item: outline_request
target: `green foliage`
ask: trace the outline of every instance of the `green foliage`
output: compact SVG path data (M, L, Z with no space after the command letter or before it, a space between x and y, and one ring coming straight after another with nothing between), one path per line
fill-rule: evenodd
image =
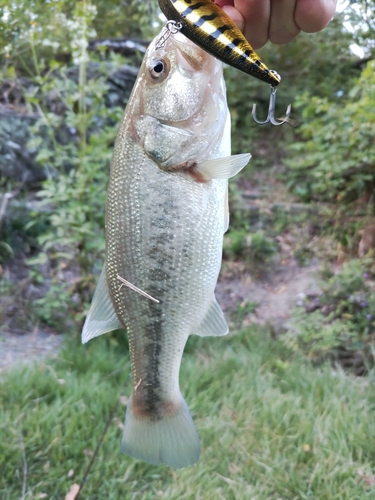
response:
M301 97L299 104L303 109L304 122L299 129L301 139L290 146L289 150L294 152L294 157L283 162L289 166L290 184L294 192L306 200L314 199L327 201L338 200L351 201L372 192L375 185L375 145L373 139L375 135L375 123L373 110L375 106L375 67L374 62L370 62L353 88L346 99L341 103L336 103L327 99L306 94Z
M231 315L231 321L235 324L238 329L242 328L245 323L247 316L255 313L258 303L249 301L246 298L245 300L237 304L234 309Z
M28 261L30 266L44 266L43 274L49 269L47 278L50 289L46 295L37 301L35 313L38 318L55 327L61 326L63 316L80 320L93 291L93 272L102 266L104 259L104 220L106 189L109 165L116 131L114 126L120 119L123 110L117 107L109 107L106 101L108 62L89 62L85 43L78 44L78 39L73 39L70 49L79 64L76 79L70 67L56 63L51 65L55 68L45 75L37 78L27 97L29 105L38 111L40 118L31 129L32 137L28 144L30 149L37 151L36 161L48 176L38 193L39 209L35 214L35 221L28 224L28 228L44 217L48 229L37 237L40 253ZM79 11L75 16L85 28L77 32L77 37L89 36L92 11L88 10L86 18L84 12ZM33 278L40 281L38 267L34 267L32 274ZM78 46L82 52L75 51ZM86 74L89 67L90 77Z
M86 43L88 37L127 37L140 38L153 35L160 25L160 21L157 15L157 1L141 2L137 0L128 0L124 2L119 2L115 0L85 0L78 2L74 0L3 0L0 9L0 62L7 67L21 71L32 77L36 74L40 76L44 70L48 70L52 60L65 61L75 60L75 56L80 53L82 42ZM89 33L85 30L90 26Z
M352 33L354 42L363 49L365 57L374 53L375 45L375 4L373 1L365 0L349 0L349 2L354 8L346 9L345 21L349 21L355 28Z
M47 4L38 0L27 2L23 0L7 1L2 7L0 14L1 18L2 54L7 65L21 69L32 77L36 76L40 77L49 66L49 62L59 55L60 59L63 55L74 58L79 55L88 36L95 36L95 31L91 28L88 33L87 28L96 14L96 7L89 1L78 2L57 0L52 0Z
M284 116L288 104L292 102L292 125L300 121L303 114L303 106L298 106L299 96L305 93L336 102L339 95L347 95L359 73L353 66L353 62L357 59L350 50L350 46L353 42L353 35L343 27L343 22L358 22L357 15L353 9L346 9L345 14L336 15L332 22L321 32L312 34L301 33L294 41L286 45L268 45L259 51L260 57L267 66L276 70L282 77L277 93L276 106L276 118ZM293 129L286 124L282 127L262 126L255 124L252 117L252 106L257 103L257 117L262 120L266 118L269 100L269 89L263 83L232 68L227 68L226 73L229 106L232 117L232 139L234 153L251 152L253 156L250 164L242 175L250 177L254 169L275 164L285 156L285 145L293 140ZM358 31L362 24L358 23Z
M231 260L241 259L248 263L259 264L268 262L277 250L277 246L273 240L267 236L263 230L258 230L255 232L251 232L247 229L231 229L224 238L224 257Z
M29 214L23 221L22 235L33 234L36 239L29 255L30 276L44 295L35 301L32 310L33 317L59 330L66 324L80 323L91 298L96 275L104 260L104 220L106 189L109 166L117 126L124 108L115 107L108 92L108 73L125 63L124 59L118 56L108 56L106 61L88 51L89 40L95 37L131 36L138 38L152 34L160 25L156 13L156 2L147 4L134 0L124 3L85 0L81 2L54 0L48 2L16 0L7 2L0 7L0 58L4 64L3 74L11 87L13 81L21 85L20 73L29 76L26 87L19 90L30 112L41 117L31 126L26 127L30 138L27 144L29 152L36 153L35 161L47 177L37 194L39 201L32 214L32 221ZM14 233L8 238L9 230L1 247L1 258L8 257L13 246Z
M2 262L13 255L13 251L11 247L8 243L4 241L0 241L0 263Z
M191 499L228 499L239 500L255 498L259 500L304 498L337 500L348 499L372 499L375 492L371 479L375 466L373 447L375 425L373 417L374 393L369 387L369 383L334 371L329 365L316 370L292 356L279 340L273 341L262 330L253 328L225 338L208 339L190 338L188 351L184 355L181 373L181 390L189 405L202 442L202 454L197 466L175 471L163 466L155 467L120 453L121 427L126 409L123 403L130 390L130 365L127 353L104 337L96 339L83 346L75 339L71 339L56 359L3 374L0 389L0 496L3 500L13 500L22 496L24 459L27 464L25 499L50 498L64 498L71 485L81 481L107 422L111 417L109 428L80 496L89 499L128 500L138 498L149 500L160 497L170 500ZM120 405L115 408L120 395Z
M135 0L128 0L121 2L117 0L94 0L98 10L98 15L94 22L94 27L97 33L98 37L106 37L110 35L112 37L127 37L152 39L161 28L162 23L159 17L160 9L159 11L157 0L150 0L146 2Z
M26 231L38 233L39 253L31 259L33 279L41 281L44 272L46 287L52 286L50 296L54 305L60 301L62 311L69 315L68 298L78 297L71 306L73 317L80 318L93 289L93 279L103 259L103 233L105 188L112 144L115 134L113 126L119 119L120 110L108 107L105 100L107 65L88 54L88 43L92 37L123 36L143 37L152 35L160 26L156 2L102 0L77 2L73 1L6 0L0 8L0 41L3 75L11 81L21 74L28 75L33 83L27 95L28 108L41 117L32 129L33 138L29 141L30 150L37 152L37 163L49 176L39 193L40 205L46 212L37 214L32 222L27 221ZM306 89L323 103L330 103L323 110L331 121L331 111L348 102L347 96L358 70L351 65L355 59L349 48L355 37L343 27L343 20L358 23L358 30L370 49L371 17L366 17L366 26L359 22L358 11L347 9L344 15L338 16L323 33L299 36L294 42L285 46L271 46L261 51L260 55L270 68L274 68L283 75L283 81L278 92L276 115L281 117L288 103ZM279 163L284 155L285 142L290 142L293 132L286 127L260 127L251 120L251 109L254 102L258 104L258 116L262 117L268 108L269 90L263 83L230 68L227 72L229 103L233 120L233 152L252 151L253 159L245 175L251 175L256 167ZM260 263L269 261L278 246L261 230L251 233L239 226L238 231L232 231L226 238L225 255L232 259L243 258L249 262ZM310 189L312 170L300 174L297 168L293 170L291 183L301 191ZM52 307L48 306L47 298L39 304L39 317L53 325ZM372 181L359 174L355 180L355 190L368 189ZM303 262L311 258L310 248L299 249L297 257ZM372 124L369 129L358 127L357 137L366 132L364 143L372 134ZM354 99L361 99L365 94L361 87ZM346 135L350 133L350 117L345 124ZM79 68L77 75L70 65L72 61ZM356 117L369 108L363 104ZM11 130L4 126L7 135L15 133ZM89 70L94 61L95 72ZM340 180L341 170L334 178ZM4 246L3 255L9 255ZM59 318L54 324L62 324ZM311 199L309 192L304 198Z
M354 260L344 264L342 270L338 273L333 275L329 272L322 272L326 279L322 283L322 294L314 299L314 312L307 313L303 307L295 310L290 329L283 337L283 343L297 352L302 352L315 362L320 362L325 359L329 359L337 361L361 374L373 366L374 360L372 347L375 337L375 288L373 258L362 261Z

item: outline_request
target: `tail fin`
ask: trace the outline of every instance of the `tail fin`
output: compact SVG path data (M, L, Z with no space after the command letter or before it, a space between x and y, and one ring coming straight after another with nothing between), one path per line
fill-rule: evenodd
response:
M181 396L181 404L179 410L171 416L167 416L159 420L153 421L146 417L137 418L132 409L132 402L131 397L128 403L121 447L122 452L136 458L150 463L156 465L163 463L173 468L178 469L192 465L198 461L200 454L200 441L187 405L184 399Z

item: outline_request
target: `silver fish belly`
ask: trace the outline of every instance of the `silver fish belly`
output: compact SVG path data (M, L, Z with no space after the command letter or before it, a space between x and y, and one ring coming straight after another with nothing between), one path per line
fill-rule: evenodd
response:
M121 449L129 455L155 464L164 463L176 469L196 463L200 453L200 442L188 408L179 390L179 370L184 347L189 335L226 335L228 328L214 294L221 263L222 242L227 223L225 200L228 178L236 174L248 162L250 155L230 156L230 127L221 64L182 36L177 34L170 37L163 48L157 47L158 37L149 47L118 132L111 167L106 213L106 260L82 334L83 342L119 327L127 327L131 356L132 378L132 395L128 404Z

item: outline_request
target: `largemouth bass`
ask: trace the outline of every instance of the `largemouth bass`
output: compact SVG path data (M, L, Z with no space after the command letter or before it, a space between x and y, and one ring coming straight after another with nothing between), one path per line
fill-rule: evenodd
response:
M127 408L121 448L124 453L153 464L163 463L177 469L197 462L200 452L200 442L187 405L179 390L179 370L184 347L189 335L225 335L229 330L214 293L221 262L223 234L229 224L226 206L227 179L240 171L248 162L250 154L230 156L230 120L221 63L177 32L166 39L159 35L148 48L116 138L108 188L106 215L106 259L82 333L83 343L101 334L123 327L127 328L131 356L132 392Z
M275 87L280 83L280 76L273 70L268 69L231 18L227 15L225 11L211 0L158 0L160 8L167 18L181 24L181 32L198 45L222 61Z

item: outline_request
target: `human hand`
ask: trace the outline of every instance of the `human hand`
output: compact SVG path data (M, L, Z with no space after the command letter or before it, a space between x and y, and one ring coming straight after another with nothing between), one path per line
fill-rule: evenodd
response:
M219 6L223 7L227 14L234 20L254 49L260 49L268 40L277 44L284 44L293 40L301 30L310 33L320 31L328 24L335 12L337 0L214 0Z

